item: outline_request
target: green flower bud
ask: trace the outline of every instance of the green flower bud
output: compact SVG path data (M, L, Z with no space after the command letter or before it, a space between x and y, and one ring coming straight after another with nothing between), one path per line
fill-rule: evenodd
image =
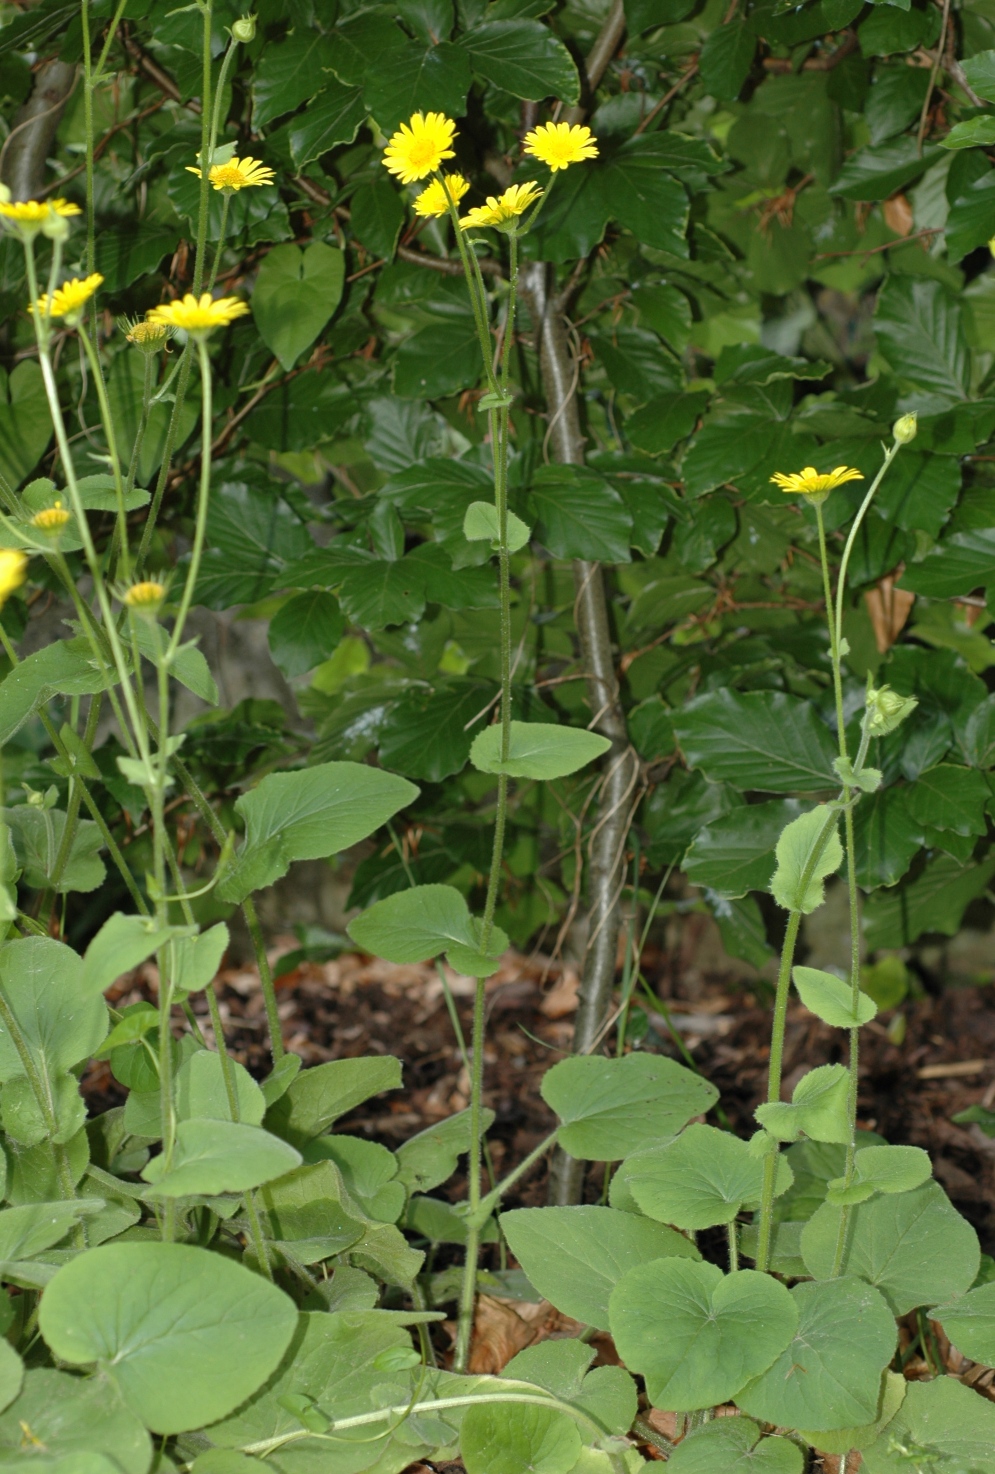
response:
M865 720L869 734L874 737L883 736L895 730L911 713L918 703L915 697L902 697L887 686L876 689L870 688L867 694L865 712Z
M236 41L242 43L249 43L254 39L256 31L256 17L251 14L242 17L235 21L231 28L231 34Z
M917 415L913 412L900 417L893 426L893 437L901 445L909 444L917 435Z

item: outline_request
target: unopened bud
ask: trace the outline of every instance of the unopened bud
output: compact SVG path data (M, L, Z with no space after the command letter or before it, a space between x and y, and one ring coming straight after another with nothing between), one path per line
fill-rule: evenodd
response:
M254 39L256 32L256 17L251 14L238 18L231 27L231 34L236 41L242 43L249 43Z
M896 729L911 713L918 704L916 697L903 697L886 685L878 689L869 688L866 699L865 720L868 733L875 737L884 736Z
M41 234L51 240L63 242L68 239L70 232L70 224L68 220L60 215L53 213L41 224Z
M893 425L893 437L901 446L910 443L917 435L917 414L913 412L900 417Z

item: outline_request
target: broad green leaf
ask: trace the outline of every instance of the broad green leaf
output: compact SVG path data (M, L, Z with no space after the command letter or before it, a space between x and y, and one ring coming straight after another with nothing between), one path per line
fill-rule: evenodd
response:
M978 770L945 763L922 772L906 794L910 814L918 824L937 830L951 830L956 834L979 836L986 832L985 806L990 797L990 791L984 777Z
M671 392L651 401L626 420L626 433L632 444L652 455L659 455L672 451L676 445L693 431L701 414L707 406L707 402L702 395L695 393L675 393Z
M68 1234L75 1223L85 1217L93 1217L103 1206L101 1199L81 1197L70 1201L25 1204L0 1210L0 1261L13 1261L31 1258L56 1244Z
M462 1421L460 1432L460 1451L468 1474L520 1474L524 1469L537 1474L566 1474L574 1467L581 1452L581 1440L575 1423L568 1415L554 1408L547 1409L535 1405L510 1403L506 1406L487 1404L469 1408Z
M988 1366L995 1366L995 1281L970 1290L960 1298L931 1309L930 1316L941 1323L950 1340L964 1356Z
M995 174L990 173L972 183L965 193L954 203L948 217L945 231L948 259L952 262L958 262L979 246L987 243L995 232ZM951 134L943 141L948 147Z
M264 341L288 372L301 354L317 339L337 307L344 286L344 258L342 252L319 241L314 241L304 249L292 244L276 245L264 258L256 279L251 301L253 317Z
M9 486L16 488L30 475L48 446L52 435L52 426L40 366L33 360L25 360L15 366L8 376L5 371L0 379L0 472Z
M219 702L219 693L205 656L194 641L188 641L180 647L171 666L171 675L209 706L217 706ZM159 656L155 632L146 620L133 620L135 642L141 654L154 664Z
M267 1102L261 1089L238 1061L230 1058L229 1065L233 1075L237 1116L233 1117L225 1081L225 1073L220 1054L201 1049L184 1061L176 1071L174 1082L176 1112L179 1120L202 1118L228 1122L234 1119L253 1127L261 1125Z
M284 604L269 623L268 642L275 664L289 677L305 674L330 657L345 631L345 621L336 599L332 594L317 589L294 596Z
M692 1242L674 1230L635 1214L607 1207L586 1206L515 1209L501 1214L501 1228L512 1251L537 1291L564 1313L601 1329L609 1329L609 1295L625 1274L636 1266L671 1256L696 1260L701 1256Z
M892 786L861 798L854 812L855 848L858 883L866 890L893 885L904 876L922 844L922 832L909 813L906 787Z
M20 1028L21 1035L44 1079L53 1077L88 1059L99 1047L108 1030L107 1008L101 996L84 997L80 984L83 963L71 948L46 937L29 937L5 943L0 949L0 983L7 1003ZM6 1027L0 1024L0 1081L6 1082L23 1071L22 1059Z
M391 1056L383 1056L329 1061L298 1074L286 1090L269 1108L265 1123L267 1128L299 1147L325 1131L335 1120L366 1100L384 1091L399 1088L401 1084L401 1066L399 1060Z
M363 1235L350 1249L350 1260L357 1268L366 1270L387 1283L399 1286L409 1294L413 1293L415 1278L423 1267L426 1256L421 1250L414 1250L394 1223L372 1222L366 1225Z
M461 36L459 44L466 52L474 75L502 90L525 100L540 101L551 96L568 103L576 102L579 94L579 81L575 64L568 50L549 28L533 19L493 19L474 26Z
M964 866L956 859L941 853L927 863L926 868L910 882L867 898L863 920L865 943L870 949L908 946L925 932L939 932L951 937L957 932L968 905L986 890L995 871L995 856L989 855L981 862Z
M301 1440L302 1422L286 1403L292 1397L315 1402L329 1420L370 1412L372 1388L388 1386L402 1392L402 1401L410 1400L410 1393L380 1369L381 1359L411 1348L410 1334L382 1311L356 1312L346 1313L301 1313L292 1353L287 1355L267 1385L223 1422L215 1423L207 1434L212 1445L223 1448L241 1448L248 1444L295 1435L296 1463L284 1466L295 1474L326 1474L330 1461L328 1439ZM344 1469L368 1468L376 1460L397 1471L412 1461L410 1447L405 1457L398 1457L399 1446L384 1440L364 1445L359 1460L352 1456ZM338 1446L355 1450L355 1443ZM363 1436L368 1438L372 1430L364 1429Z
M172 1162L167 1172L163 1155L155 1156L141 1174L150 1185L149 1197L176 1198L200 1194L215 1196L248 1191L282 1175L300 1164L300 1154L286 1142L256 1126L220 1119L191 1118L178 1122Z
M889 1194L909 1192L929 1179L932 1170L928 1154L920 1148L909 1146L878 1145L861 1148L855 1153L853 1179L848 1187L844 1175L829 1181L827 1201L835 1206L863 1202L877 1192Z
M820 805L790 822L781 833L775 849L777 865L769 887L776 902L786 910L809 914L823 904L824 897L824 879L839 869L844 858L838 831L838 815L827 805Z
M541 1087L542 1097L561 1119L558 1139L565 1150L575 1157L601 1161L619 1160L641 1147L679 1131L691 1118L710 1109L718 1097L718 1091L705 1079L666 1057L634 1053L615 1060L583 1055L560 1061L544 1075Z
M909 1468L936 1469L945 1474L958 1474L962 1470L975 1474L995 1474L995 1407L985 1398L953 1377L941 1376L929 1382L909 1382L902 1405L891 1422L886 1425L877 1442L863 1450L863 1469L868 1474L907 1474Z
M0 1410L9 1406L20 1392L24 1379L24 1365L21 1358L6 1339L0 1342Z
M488 540L496 551L500 544L500 524L496 507L490 502L474 501L467 509L463 525L464 536L470 541ZM508 548L512 554L527 544L531 535L531 529L512 512L508 512L507 519Z
M647 245L680 257L688 254L686 236L689 211L688 195L683 185L666 171L673 154L672 134L651 132L628 139L608 160L603 177L604 195L612 214L620 224ZM650 397L640 393L639 398Z
M877 1007L872 998L858 990L856 1013L853 1006L853 991L849 984L834 975L818 969L795 966L792 975L799 997L808 1010L833 1027L848 1028L860 1027L876 1016Z
M885 199L920 177L941 156L938 147L928 147L918 152L914 138L902 137L884 143L863 148L846 160L836 180L830 187L830 192L843 198L860 201L876 201Z
M442 320L433 319L404 340L397 352L394 362L394 391L401 399L418 399L435 398L473 388L481 375L480 350L471 315L467 313Z
M173 932L173 928L160 925L152 918L115 912L102 926L89 944L84 955L80 987L82 995L89 998L102 994L123 974L131 970L166 944Z
M971 87L978 96L988 101L995 101L995 51L989 49L981 51L967 59L962 64L965 75Z
M206 988L216 976L230 939L228 928L224 922L218 922L196 937L181 936L174 939L172 946L172 962L174 986L177 993L177 1001L181 1001L183 995Z
M334 59L334 41L320 31L299 24L275 46L264 47L255 69L252 83L253 113L253 126L258 130L313 97L328 79L328 70Z
M24 883L41 890L51 885L59 895L78 890L85 893L98 889L106 877L106 869L99 855L103 840L98 826L90 820L79 820L69 848L69 854L60 877L56 877L55 866L66 824L66 813L57 809L43 810L32 805L24 804L3 812L13 836L18 860L22 867Z
M448 1179L455 1170L460 1155L469 1150L471 1122L469 1110L464 1110L446 1118L405 1141L397 1150L398 1178L411 1192L429 1193ZM494 1113L486 1108L481 1111L481 1131L486 1132L493 1123Z
M216 1421L250 1396L276 1368L297 1325L296 1307L282 1291L225 1256L180 1243L121 1243L88 1250L62 1267L47 1287L40 1311L40 1331L54 1354L71 1365L95 1364L120 1392L127 1406L156 1434L175 1433Z
M367 836L417 796L418 790L403 778L358 763L328 763L296 772L269 774L253 789L238 799L235 806L246 825L245 840L232 866L217 887L218 899L239 902L254 891L282 877L294 860L326 858Z
M466 676L433 681L432 685L412 684L391 704L380 730L379 755L383 765L412 779L438 782L462 770L467 763L474 735L474 723L489 706L498 689L494 683Z
M702 48L700 64L702 79L707 92L720 100L732 102L737 99L752 65L757 43L755 35L744 20L738 17L728 24L717 26L708 35Z
M330 1160L338 1166L348 1193L357 1201L368 1216L380 1222L396 1222L404 1209L407 1195L405 1184L397 1178L398 1162L393 1152L378 1143L336 1132L314 1140L305 1148L305 1161Z
M707 822L695 837L683 860L682 869L691 883L706 886L718 896L734 899L744 896L751 890L767 890L775 865L774 851L777 839L787 824L800 815L800 805L796 799L783 799L757 804L745 804ZM716 786L709 784L710 791L715 792Z
M54 1469L59 1474L90 1474L87 1457L107 1460L93 1474L147 1474L153 1452L149 1435L139 1418L124 1405L116 1388L103 1377L79 1377L60 1370L40 1368L27 1371L21 1393L0 1417L0 1468L13 1471L35 1463L39 1469Z
M296 1261L307 1265L321 1262L350 1248L362 1238L368 1224L345 1204L346 1194L340 1171L331 1160L303 1165L262 1187L257 1197L263 1228L267 1238L276 1244L291 1246Z
M950 598L970 593L979 585L987 587L995 577L995 528L987 528L956 533L944 539L921 560L907 569L897 586L931 598Z
M417 962L445 953L455 969L473 976L487 977L496 971L509 944L506 934L499 927L493 927L486 954L482 952L480 942L482 922L471 915L464 897L451 885L425 885L398 892L377 902L348 925L349 936L363 949L393 962Z
M790 1104L778 1101L761 1104L754 1113L761 1126L780 1141L795 1141L802 1133L819 1142L846 1143L851 1139L848 1112L849 1079L847 1069L841 1064L818 1066L804 1074L795 1087Z
M620 494L593 470L577 466L551 465L539 467L532 480L530 503L537 522L534 535L556 558L575 559L620 563L629 561L632 518Z
M650 1217L689 1231L732 1222L745 1204L756 1204L761 1197L764 1163L750 1153L747 1143L725 1131L694 1122L673 1141L635 1158L627 1175L627 1184L640 1209ZM776 1191L785 1192L793 1179L787 1161L780 1158Z
M797 1331L773 1364L735 1397L737 1403L749 1416L784 1427L804 1427L817 1430L860 1426L875 1421L882 1375L895 1350L896 1326L884 1298L872 1287L849 1275L819 1283L803 1282L789 1292L797 1310Z
M636 1386L631 1376L620 1367L604 1366L588 1371L595 1354L593 1348L576 1339L548 1340L529 1347L512 1358L500 1375L513 1380L523 1380L544 1388L563 1400L569 1401L594 1417L611 1435L624 1436L630 1429L637 1410Z
M978 1238L973 1228L954 1208L937 1182L928 1182L913 1190L892 1195L879 1195L850 1209L844 1268L847 1275L858 1276L879 1288L897 1316L918 1306L944 1302L965 1293L974 1282L980 1261ZM821 1280L833 1272L841 1210L827 1203L817 1210L802 1233L802 1253L809 1272Z
M467 93L471 84L471 71L466 54L461 47L447 41L427 47L417 41L410 41L401 49L368 56L363 98L366 107L382 130L389 135L416 111L440 110L452 118L465 115Z
M289 129L290 148L295 165L299 169L318 158L337 144L352 142L366 115L361 88L342 85L335 77L328 77L320 92L307 109L292 120Z
M863 1450L875 1443L901 1406L910 1383L901 1374L888 1370L884 1375L877 1417L873 1423L853 1428L829 1431L802 1431L800 1436L824 1452L834 1454L848 1454L852 1450Z
M356 237L374 256L390 259L393 255L399 233L405 218L404 204L392 182L384 177L376 177L368 183L361 185L351 197L351 225Z
M712 1474L721 1469L723 1474L801 1474L804 1457L801 1449L790 1439L778 1436L761 1438L759 1427L750 1418L716 1418L682 1440L668 1460L674 1474Z
M626 1366L645 1377L648 1396L655 1407L682 1412L725 1402L742 1389L745 1383L766 1370L790 1341L798 1324L798 1312L787 1289L772 1277L748 1269L724 1275L715 1264L663 1258L630 1270L611 1293L609 1312L613 1339Z
M995 142L995 119L990 115L983 115L955 124L940 142L943 147L951 149L986 147Z
M510 727L508 759L502 759L502 727L498 722L486 728L474 739L470 752L471 761L478 770L489 773L506 773L512 777L551 780L574 772L605 753L612 746L609 739L585 729L559 726L554 724L512 721Z
M880 350L898 375L923 389L930 390L951 401L966 399L969 373L968 346L964 335L960 302L938 280L892 275L878 296L875 314L875 330Z
M711 782L725 781L740 789L784 793L813 793L836 787L831 765L836 751L830 734L809 703L779 692L764 691L741 694L724 688L689 701L677 715L673 726L688 765L701 769Z

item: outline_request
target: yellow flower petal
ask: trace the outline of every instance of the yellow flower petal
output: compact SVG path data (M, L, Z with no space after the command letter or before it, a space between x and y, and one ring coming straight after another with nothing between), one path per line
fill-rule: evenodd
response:
M199 299L189 292L180 300L162 304L150 310L146 317L149 323L169 326L197 335L202 335L220 326L225 326L249 311L248 304L235 297L212 299L209 293L203 293Z
M460 221L461 229L499 227L511 220L520 216L541 197L543 192L533 180L523 184L510 186L500 197L489 196L485 205L472 208Z
M413 204L414 213L425 218L435 218L447 214L449 206L441 179L435 179L418 195ZM452 203L456 204L465 196L469 189L469 182L460 174L445 174L445 181Z
M864 479L863 474L855 469L844 466L837 466L832 472L820 473L811 465L796 473L786 473L778 472L771 476L771 482L779 486L786 494L803 495L821 501L835 488L847 482Z
M68 317L79 312L88 300L92 297L104 280L102 274L94 273L83 279L73 278L54 291L50 305L47 292L34 303L29 305L29 311L53 317Z
M555 123L551 122L537 126L527 134L524 141L524 152L542 161L554 172L564 169L577 162L598 156L599 151L593 135L587 126L563 122Z
M249 186L260 186L272 184L275 178L274 170L250 157L243 158L233 157L226 162L212 166L209 172L209 179L213 188L218 191L228 190L235 192ZM186 166L187 170L200 178L202 173L198 166Z
M80 207L60 198L49 201L0 202L0 216L22 224L35 225L43 224L54 216L71 217L81 213Z
M27 555L19 549L0 549L0 608L5 603L10 594L16 590L25 580L28 562Z
M430 112L426 114L415 113L408 124L402 124L389 140L383 155L384 166L404 184L414 183L437 171L444 160L455 156L451 146L455 135L455 123L441 113Z

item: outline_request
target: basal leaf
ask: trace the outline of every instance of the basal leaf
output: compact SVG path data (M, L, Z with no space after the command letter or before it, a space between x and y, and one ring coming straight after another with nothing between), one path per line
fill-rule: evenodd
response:
M592 1056L564 1059L550 1069L543 1078L541 1090L544 1099L560 1118L559 1140L564 1149L576 1157L604 1161L619 1160L645 1144L674 1133L696 1115L709 1110L719 1094L708 1081L666 1057L634 1053L615 1060Z
M608 1207L585 1205L577 1207L554 1207L512 1210L501 1215L501 1229L534 1288L565 1314L605 1330L609 1325L609 1295L625 1274L636 1266L671 1257L697 1259L701 1256L691 1240L668 1227L636 1214Z

